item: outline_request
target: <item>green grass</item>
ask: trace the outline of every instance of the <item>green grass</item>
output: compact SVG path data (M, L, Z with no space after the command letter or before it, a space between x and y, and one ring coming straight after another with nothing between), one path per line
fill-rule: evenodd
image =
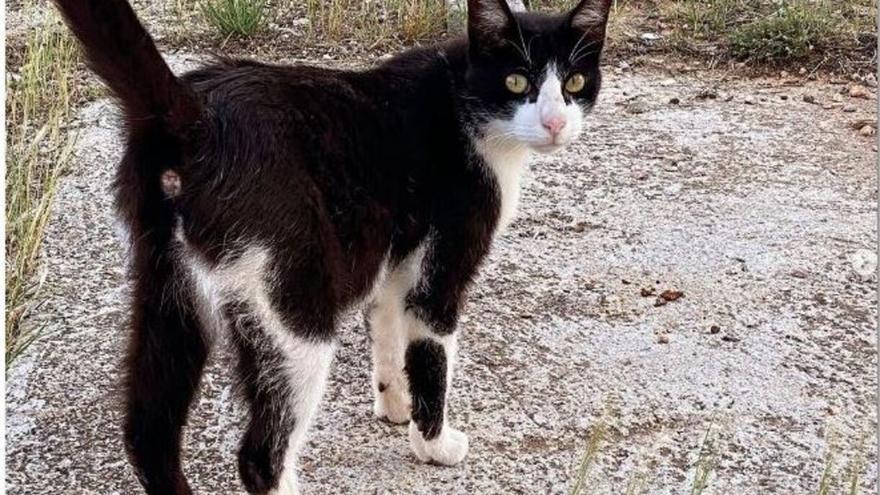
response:
M7 117L6 234L6 345L5 354L7 367L37 335L37 331L23 332L21 321L38 301L40 285L38 277L41 245L59 178L70 160L74 139L63 126L69 119L74 92L73 74L78 54L74 41L53 17L45 25L28 32L21 66L13 69L7 76L8 94L6 104Z
M701 495L709 484L709 480L717 465L719 453L717 433L714 429L714 425L710 424L703 438L695 468L694 479L692 484L691 495Z
M207 22L221 35L225 37L237 36L242 37L252 36L264 28L268 19L266 11L266 0L206 0L201 4L203 14Z
M598 420L592 429L586 448L577 467L575 479L569 495L586 495L588 492L588 481L590 472L592 467L595 463L606 435L607 425L604 418Z
M604 416L592 428L586 446L575 471L573 482L569 495L587 495L593 492L589 480L592 469L595 465L600 454L603 444L610 441L606 419ZM712 475L717 468L720 452L718 441L718 434L712 422L707 429L703 437L694 467L694 476L691 488L690 495L702 495L708 486ZM629 495L637 495L643 493L650 485L649 475L642 469L638 468L631 473L624 494Z
M777 64L819 58L860 58L870 57L876 43L875 24L876 0L850 0L835 2L824 0L682 0L674 2L657 2L662 17L673 23L670 46L674 49L692 54L709 53L716 57L728 58L763 64Z
M864 434L852 445L845 450L851 452L845 469L838 467L839 458L844 447L839 444L837 436L832 433L826 439L827 447L824 465L817 490L817 495L830 495L834 494L853 495L859 495L861 477L866 467L866 454L865 449L867 440L872 437L870 429L866 429Z
M742 59L754 59L762 62L804 59L813 53L837 41L837 34L842 28L843 21L823 2L816 3L799 0L782 3L769 15L735 28L729 35L730 49L733 56Z

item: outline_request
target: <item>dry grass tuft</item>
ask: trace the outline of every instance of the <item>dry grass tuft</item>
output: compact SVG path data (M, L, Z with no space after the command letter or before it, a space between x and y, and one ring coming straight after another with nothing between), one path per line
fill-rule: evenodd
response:
M40 288L39 259L41 244L59 177L69 162L73 149L74 139L64 126L70 115L74 91L73 77L77 56L76 44L53 14L42 26L28 32L22 64L7 74L7 154L6 213L7 227L6 250L6 366L36 337L36 332L22 333L21 320L34 305Z
M379 0L372 2L365 2L361 0L306 0L306 14L310 22L312 36L332 41L340 41L344 39L352 39L373 47L400 44L410 44L434 40L442 36L446 32L447 13L445 1L431 0Z

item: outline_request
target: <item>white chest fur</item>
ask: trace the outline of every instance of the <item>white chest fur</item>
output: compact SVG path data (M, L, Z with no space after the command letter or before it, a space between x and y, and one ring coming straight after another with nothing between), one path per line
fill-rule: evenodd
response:
M522 146L496 145L491 144L484 140L475 140L475 149L488 166L488 171L492 174L500 192L500 214L496 232L501 233L515 217L520 195L520 184L529 154L528 149Z

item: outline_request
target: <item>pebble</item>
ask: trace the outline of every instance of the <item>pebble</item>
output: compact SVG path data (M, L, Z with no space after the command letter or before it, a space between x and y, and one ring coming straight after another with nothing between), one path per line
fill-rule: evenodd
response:
M849 258L853 271L863 280L868 280L876 273L878 261L877 255L874 251L866 249L859 249L850 254Z
M646 33L641 34L640 38L642 41L651 42L655 41L660 39L661 37L659 34L650 32L646 32Z
M676 97L674 97L669 100L669 103L673 105L677 105L680 104L680 99Z
M310 19L306 18L299 18L292 21L291 24L292 27L303 28L309 27L311 23Z
M876 132L874 127L870 125L865 125L859 131L860 135L867 137L873 136Z
M670 340L668 335L664 334L662 334L657 336L657 342L661 344L668 344Z
M709 330L710 334L717 334L721 331L720 326L716 325L712 325Z
M849 96L853 98L859 98L866 99L870 98L871 94L870 90L864 86L860 85L852 85L849 90Z
M640 114L644 113L648 111L648 107L646 103L641 101L635 101L626 106L626 112L633 114Z
M852 113L857 111L856 107L852 105L845 105L842 109L843 112L848 113Z
M816 104L816 99L813 95L807 94L806 93L803 97L803 101L807 103L814 104Z

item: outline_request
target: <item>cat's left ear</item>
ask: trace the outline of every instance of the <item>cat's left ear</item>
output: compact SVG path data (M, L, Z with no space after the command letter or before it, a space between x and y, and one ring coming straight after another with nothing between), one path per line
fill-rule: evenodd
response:
M569 21L571 26L576 29L584 32L596 38L604 38L608 17L613 0L581 0L577 6L569 13Z

